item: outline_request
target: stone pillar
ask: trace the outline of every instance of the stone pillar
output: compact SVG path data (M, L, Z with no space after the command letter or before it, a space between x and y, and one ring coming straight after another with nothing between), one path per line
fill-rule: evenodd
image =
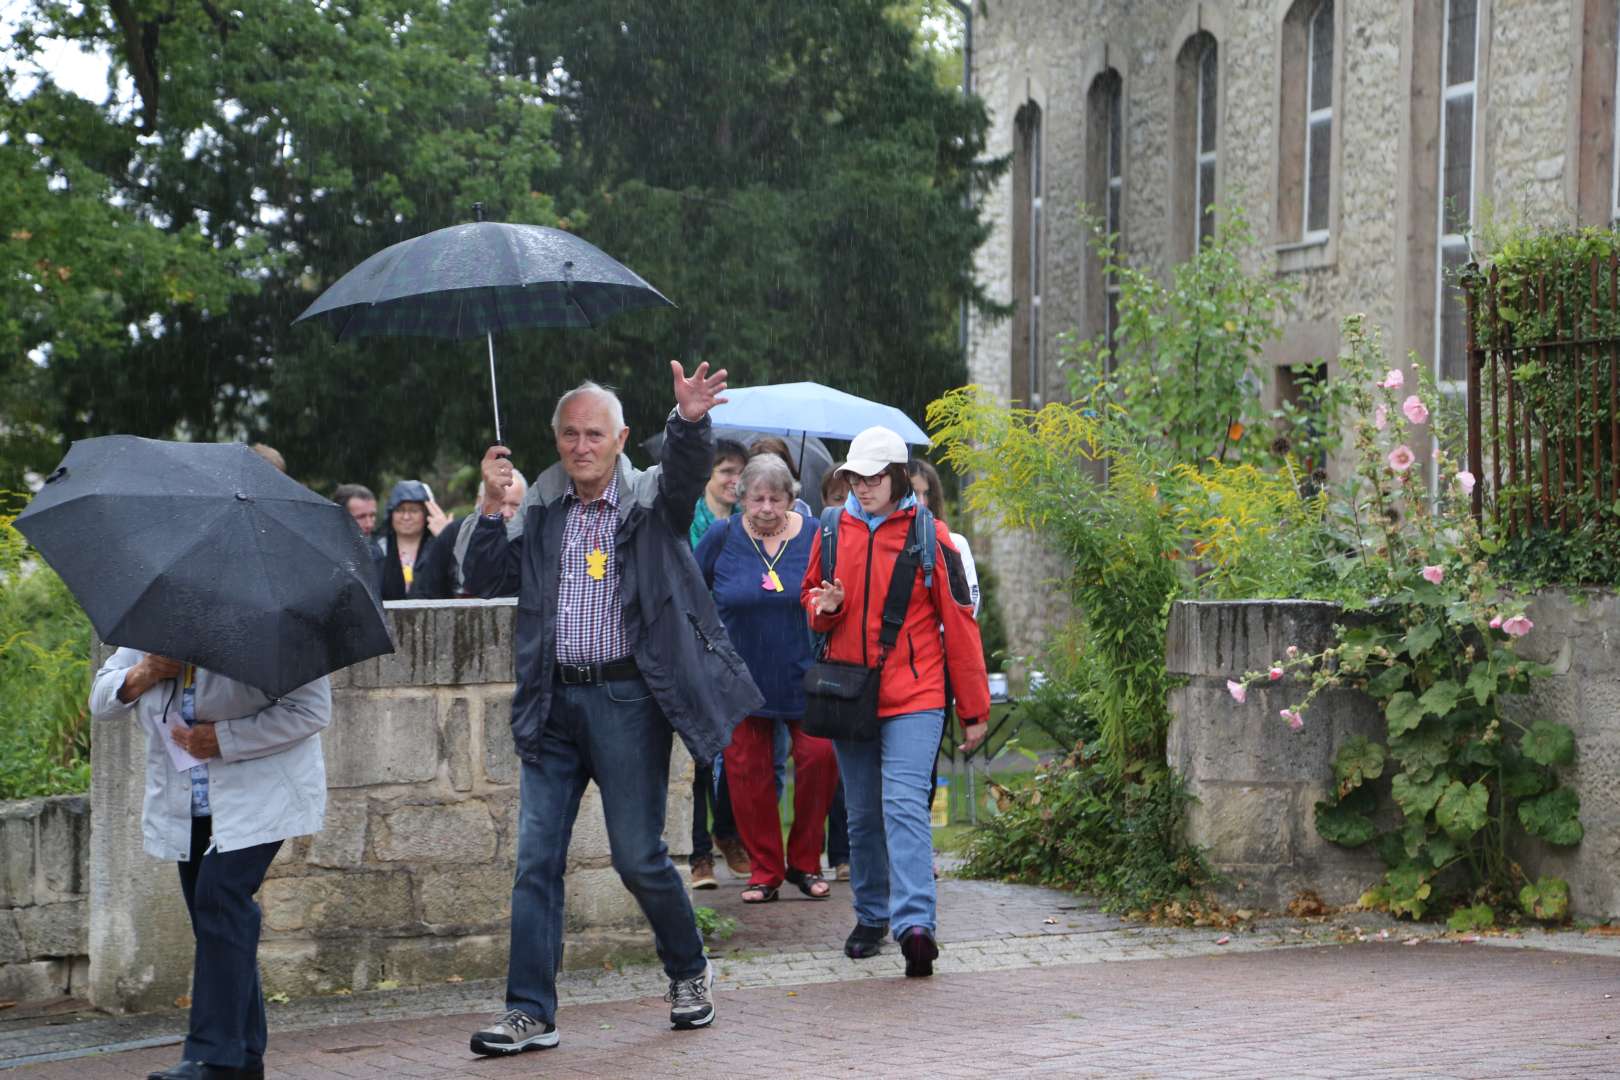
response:
M1356 691L1325 691L1312 705L1303 731L1293 733L1277 713L1303 697L1305 688L1289 681L1251 686L1245 706L1233 701L1224 683L1283 657L1288 644L1313 653L1334 643L1333 624L1343 616L1335 604L1300 601L1182 602L1174 604L1168 628L1168 670L1187 681L1170 694L1169 765L1182 776L1193 801L1188 810L1188 841L1204 849L1211 866L1227 879L1219 891L1224 902L1279 911L1299 892L1312 890L1330 905L1350 903L1382 877L1382 865L1370 847L1348 850L1321 840L1314 827L1314 804L1328 795L1335 749L1353 734L1382 739L1384 724L1375 702Z
M90 827L89 800L81 794L0 802L0 999L31 1002L84 993L88 972L86 928L86 897Z

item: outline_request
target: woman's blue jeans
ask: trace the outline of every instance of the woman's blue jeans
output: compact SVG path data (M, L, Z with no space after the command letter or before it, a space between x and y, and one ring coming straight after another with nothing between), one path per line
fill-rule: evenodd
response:
M932 836L928 802L933 764L938 751L944 713L935 709L884 719L879 739L868 741L834 740L847 804L853 904L858 922L870 926L889 925L896 941L912 926L935 930L936 898L933 871Z

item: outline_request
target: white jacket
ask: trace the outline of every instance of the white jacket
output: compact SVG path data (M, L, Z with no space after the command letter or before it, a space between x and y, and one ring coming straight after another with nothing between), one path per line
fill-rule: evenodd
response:
M274 700L250 686L199 668L195 681L195 714L198 721L213 721L221 755L207 762L214 849L229 851L321 831L324 819L326 786L319 732L332 722L330 679L322 677ZM143 816L144 849L159 859L188 861L191 841L191 786L189 773L175 769L160 734L149 734ZM94 681L89 701L93 721L161 719L167 708L167 724L182 724L180 692L174 680L161 681L128 705L116 698L127 673L145 654L122 647L103 664Z

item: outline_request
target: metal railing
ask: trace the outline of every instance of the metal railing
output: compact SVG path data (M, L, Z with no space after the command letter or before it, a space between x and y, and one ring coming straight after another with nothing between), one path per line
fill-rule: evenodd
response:
M1620 258L1611 252L1607 257L1593 255L1555 278L1546 273L1516 278L1506 294L1496 266L1483 273L1472 263L1462 281L1467 313L1467 466L1476 479L1471 508L1482 523L1486 510L1505 535L1542 528L1569 531L1613 510L1620 492Z

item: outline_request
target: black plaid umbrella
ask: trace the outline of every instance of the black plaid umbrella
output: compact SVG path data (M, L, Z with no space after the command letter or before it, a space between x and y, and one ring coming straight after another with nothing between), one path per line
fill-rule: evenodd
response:
M479 221L443 229L395 244L367 258L326 290L295 322L317 318L332 327L341 341L369 335L426 336L457 340L484 336L488 343L497 442L501 437L494 364L493 334L526 327L591 327L622 311L674 305L641 277L588 242L565 231L542 226Z

